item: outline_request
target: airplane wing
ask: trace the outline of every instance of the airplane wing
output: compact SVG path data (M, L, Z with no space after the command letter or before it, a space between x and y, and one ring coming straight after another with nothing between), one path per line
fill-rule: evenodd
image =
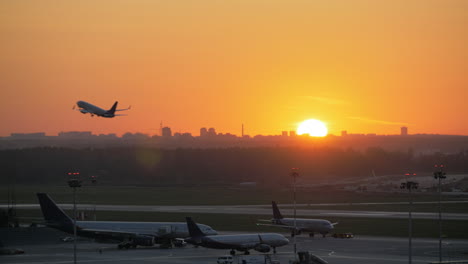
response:
M85 233L89 233L93 234L97 236L101 235L105 236L116 237L130 238L135 237L142 234L140 234L134 232L118 231L114 230L98 229L81 229L78 231Z
M143 236L159 238L163 238L165 236L160 236L153 234L146 234L131 232L113 230L99 229L88 229L84 228L86 229L82 229L78 230L82 233L85 233L93 237L98 238L102 238L120 240L124 240L132 238L137 238Z

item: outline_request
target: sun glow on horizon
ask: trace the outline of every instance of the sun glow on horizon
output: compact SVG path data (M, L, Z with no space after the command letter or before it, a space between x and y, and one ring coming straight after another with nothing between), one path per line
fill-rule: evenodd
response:
M325 124L321 121L314 119L308 119L310 120L306 120L299 124L299 125L297 129L297 133L298 135L309 134L309 136L318 137L324 137L328 134L328 130Z

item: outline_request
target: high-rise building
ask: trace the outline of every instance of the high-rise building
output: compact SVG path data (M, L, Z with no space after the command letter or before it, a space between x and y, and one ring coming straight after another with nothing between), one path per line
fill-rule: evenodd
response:
M162 130L162 137L172 137L172 133L170 128L168 127L163 127Z
M211 136L216 136L217 135L215 129L213 128L209 128L208 131L208 135Z
M207 132L208 133L206 128L204 127L200 129L200 137L204 137L207 136Z
M401 136L405 136L408 135L408 127L401 127Z
M347 132L348 131L345 130L341 131L341 136L347 136Z
M290 131L289 133L290 137L295 137L296 135L296 131Z
M288 136L288 132L286 131L282 131L282 135L283 137L287 137Z

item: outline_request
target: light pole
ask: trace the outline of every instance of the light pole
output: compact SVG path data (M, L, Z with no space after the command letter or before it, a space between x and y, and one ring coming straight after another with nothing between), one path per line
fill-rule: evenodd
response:
M68 173L69 177L68 184L73 190L73 223L74 243L74 263L77 264L76 247L77 236L76 219L76 188L82 187L81 186L81 182L79 179L80 172L70 172Z
M442 215L441 210L442 212L441 205L441 179L445 179L446 177L446 173L442 170L444 169L444 165L435 165L436 170L434 173L434 178L439 180L438 181L438 185L439 201L439 262L443 261L442 260Z
M293 177L293 190L294 216L294 228L293 232L294 236L293 235L294 250L294 254L297 259L297 254L296 235L297 230L296 215L296 179L299 175L298 170L298 168L292 168L291 176Z
M94 191L94 213L93 211L94 215L94 221L98 220L96 218L96 201L97 197L96 199L97 193L96 187L97 181L97 177L93 175L92 177L91 175L91 181L94 187L93 189Z
M411 190L413 189L417 189L418 187L418 182L407 181L402 183L401 184L400 188L403 189L407 189L409 192L409 220L408 224L409 242L409 264L413 263L412 262L412 199ZM410 174L405 174L408 175L412 175Z

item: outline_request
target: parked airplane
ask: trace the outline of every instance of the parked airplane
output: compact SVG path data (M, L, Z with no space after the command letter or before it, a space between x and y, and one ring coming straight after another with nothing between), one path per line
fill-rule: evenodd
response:
M178 238L183 238L190 237L186 222L127 222L105 221L76 221L77 229L77 235L84 237L94 238L98 241L103 240L119 241L118 249L140 246L151 246L155 244L169 244ZM42 212L47 226L72 234L73 234L73 220L61 210L51 198L46 193L37 193ZM207 225L199 224L196 226L206 234L215 235L218 233Z
M88 113L92 116L96 115L102 117L108 118L112 118L115 116L123 116L121 115L115 114L116 111L123 111L131 109L129 108L131 107L124 109L116 109L118 104L117 100L109 110L105 110L87 102L83 101L79 101L75 104L80 108L75 110L79 111L84 114ZM75 109L75 107L72 108Z
M309 236L313 237L315 232L322 234L323 237L334 229L334 225L339 223L331 223L330 221L322 219L308 219L296 218L296 220L293 218L284 218L280 212L278 207L275 201L272 201L273 219L269 220L259 220L262 221L267 221L273 224L258 224L256 225L274 226L286 228L291 230L291 236L299 235L303 231L310 232ZM296 225L293 223L296 222Z
M249 252L250 248L263 253L269 252L272 247L275 254L276 252L276 247L286 245L290 242L287 238L280 234L272 233L246 234L230 235L219 235L213 236L203 232L195 222L189 217L186 218L189 233L191 238L185 239L186 242L197 246L219 249L231 249L230 254L235 256L235 250L243 251L245 255L251 254Z

